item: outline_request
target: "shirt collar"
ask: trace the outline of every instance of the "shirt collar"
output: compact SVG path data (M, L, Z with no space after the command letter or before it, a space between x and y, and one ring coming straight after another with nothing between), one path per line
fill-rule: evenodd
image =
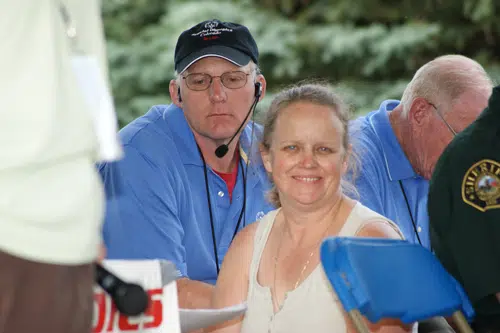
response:
M378 110L372 113L368 117L369 126L373 129L379 141L384 157L386 170L391 181L400 180L418 176L410 163L397 139L389 120L389 113L401 103L397 100L387 100L382 102Z

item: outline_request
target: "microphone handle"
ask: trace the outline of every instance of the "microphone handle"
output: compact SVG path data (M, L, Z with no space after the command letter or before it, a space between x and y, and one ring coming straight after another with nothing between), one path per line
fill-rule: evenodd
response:
M126 283L120 279L115 275L107 270L99 263L95 263L95 280L99 285L105 291L112 296L115 292L120 286L126 285Z
M258 97L255 97L255 99L249 110L246 115L243 121L233 136L227 144L228 145L233 141L237 134L238 134L245 124L253 110L255 110L256 105L258 101Z
M249 110L246 115L246 116L240 125L237 130L228 142L228 143L219 146L216 150L216 156L220 158L224 157L226 155L227 151L228 150L224 149L225 151L222 153L217 154L218 149L219 151L223 149L224 148L220 148L224 146L228 147L240 131L246 122L249 117L251 113L255 108L258 101L258 97L255 97L255 99Z

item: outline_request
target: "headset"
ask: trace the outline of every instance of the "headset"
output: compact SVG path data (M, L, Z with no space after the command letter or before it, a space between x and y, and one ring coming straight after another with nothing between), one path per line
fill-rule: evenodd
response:
M254 92L255 99L246 116L243 121L240 125L235 133L228 142L227 144L223 144L217 147L215 151L215 155L219 158L223 157L227 154L229 145L240 131L246 122L252 111L254 111L259 99L262 94L262 85L260 82L256 82L255 85L255 94Z
M223 144L217 147L214 153L219 158L223 158L227 153L229 149L229 145L237 135L240 131L246 122L252 111L254 111L257 103L262 94L262 85L259 81L255 83L254 101L247 114L243 121L238 128L227 144ZM178 102L182 102L180 87L178 87Z

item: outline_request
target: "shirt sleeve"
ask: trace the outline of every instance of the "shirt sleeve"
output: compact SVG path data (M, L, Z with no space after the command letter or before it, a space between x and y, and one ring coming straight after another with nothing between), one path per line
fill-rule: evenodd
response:
M154 161L138 151L133 146L125 145L125 158L117 162L104 164L99 168L106 190L107 202L106 217L104 227L104 237L109 259L164 259L173 262L176 266L181 276L187 276L186 259L186 252L183 244L184 232L183 225L180 221L175 178L171 173L171 168L159 167Z
M84 1L78 0L64 0L63 2L71 12L73 22L72 22L76 29L78 36L77 42L80 49L96 58L106 84L110 89L111 85L109 78L109 73L104 28L101 13L102 0L88 0ZM61 1L55 1L59 4Z
M354 157L355 161L355 171L348 174L347 179L353 183L359 197L359 201L365 206L384 216L386 216L383 191L381 190L384 186L380 181L381 178L379 164L375 161L375 157L371 154L368 147L363 145L358 148L364 153L356 153Z

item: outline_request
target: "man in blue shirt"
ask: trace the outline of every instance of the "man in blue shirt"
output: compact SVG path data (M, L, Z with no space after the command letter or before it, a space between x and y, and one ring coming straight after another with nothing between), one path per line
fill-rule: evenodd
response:
M419 69L404 91L401 101L393 100L385 100L377 110L355 120L351 126L351 135L354 152L358 159L358 174L354 182L363 204L397 223L407 240L430 248L427 207L428 183L437 160L445 148L456 134L472 123L486 106L492 89L492 82L480 64L466 57L458 55L446 55L434 59Z
M104 181L108 198L104 235L108 259L164 259L172 261L177 267L181 277L178 281L179 301L181 307L199 308L208 306L219 268L235 234L246 225L257 220L273 208L265 199L265 192L271 187L260 157L258 146L262 127L248 120L256 104L264 95L266 82L258 69L258 48L246 26L211 19L200 23L180 34L175 51L176 79L170 82L171 105L155 105L143 116L135 120L120 131L125 153L124 159L116 163L104 164L99 168Z

